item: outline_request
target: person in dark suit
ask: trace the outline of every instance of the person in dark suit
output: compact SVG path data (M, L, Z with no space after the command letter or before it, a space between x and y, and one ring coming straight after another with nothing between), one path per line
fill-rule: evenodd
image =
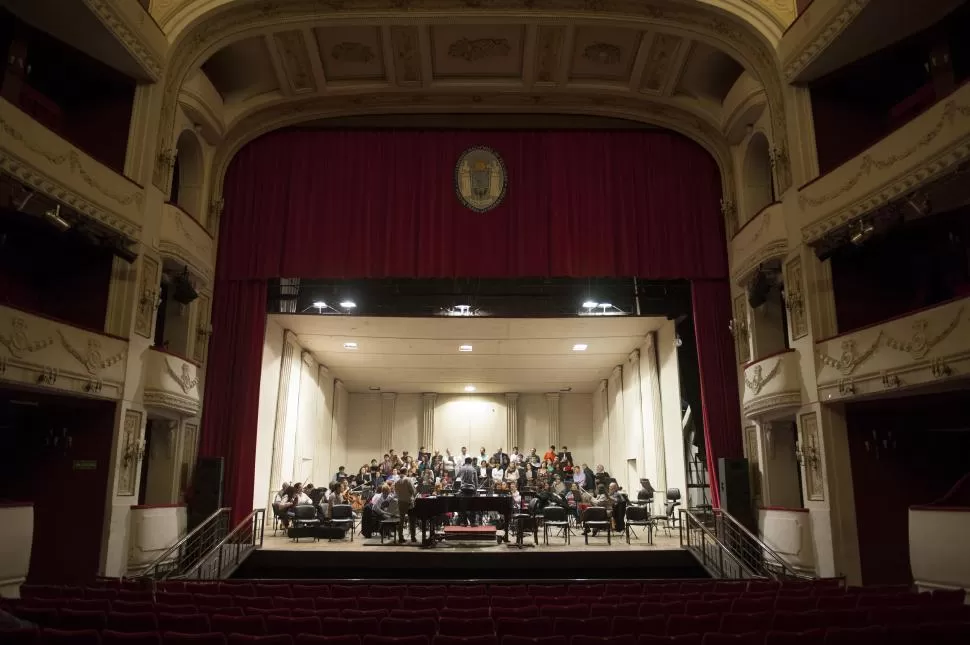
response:
M569 462L571 465L573 461L571 453L565 445L561 447L561 448L557 455L557 459L560 463L565 462Z
M463 464L459 469L456 478L456 485L459 495L469 497L477 495L479 483L479 473L477 468L473 465L471 457L466 457ZM474 514L466 511L459 511L459 524L465 525L477 523Z
M509 455L505 453L503 448L500 447L496 453L492 457L491 461L496 464L500 465L503 471L507 470L510 460Z

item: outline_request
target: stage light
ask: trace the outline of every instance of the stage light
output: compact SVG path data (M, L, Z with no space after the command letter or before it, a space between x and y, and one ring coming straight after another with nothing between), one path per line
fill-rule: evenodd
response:
M871 223L865 222L860 222L850 236L850 241L853 245L858 246L862 245L871 238L875 231L874 227Z
M313 307L319 309L323 309L327 308L327 303L324 301L314 301L312 304Z
M591 309L596 308L600 304L594 301L585 301L582 306L587 309Z
M467 345L461 345L458 347L458 351L461 352L472 352L473 350L473 345L469 345L465 344Z
M347 342L343 344L344 349L350 350L354 350L358 349L358 343L354 342Z
M355 306L357 306L355 302L350 300L345 300L340 302L340 306L343 308L348 309L352 309L357 307Z
M579 344L575 344L572 349L574 351L586 351L589 345L580 343Z
M44 212L44 218L60 232L65 232L71 228L71 224L61 216L61 207L58 203L53 210L51 209Z
M476 387L472 385L468 385L464 387L464 391L467 392L474 392L476 391Z

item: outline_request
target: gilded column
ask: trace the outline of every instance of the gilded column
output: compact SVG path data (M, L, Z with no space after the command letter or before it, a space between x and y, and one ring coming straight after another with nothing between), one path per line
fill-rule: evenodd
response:
M558 393L546 393L547 406L548 412L548 444L557 446L561 445L559 439L560 411L559 407L560 401L560 394Z
M268 509L270 509L273 499L281 484L281 477L283 446L287 415L287 408L288 396L292 371L293 351L296 335L287 329L284 334L277 399L273 436L273 447L270 472Z
M425 392L422 396L423 409L421 443L429 452L433 452L435 448L434 427L434 418L437 393L433 392Z
M506 393L507 430L505 451L510 453L513 448L518 446L518 403L519 393Z
M381 393L381 451L386 451L393 447L393 433L395 409L396 397L396 393Z

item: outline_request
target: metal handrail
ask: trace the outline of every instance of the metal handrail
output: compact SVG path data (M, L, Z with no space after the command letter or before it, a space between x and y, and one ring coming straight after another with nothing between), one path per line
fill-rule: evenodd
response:
M694 513L686 509L680 509L680 538L681 546L694 553L704 568L716 577L723 578L757 578L762 577L759 573L751 568L725 545L718 538ZM699 544L692 540L692 533L697 533L700 537ZM713 547L714 553L707 547Z
M176 577L180 579L191 579L198 580L227 578L240 565L251 552L263 544L265 528L265 509L259 508L252 511L229 533L190 568Z
M222 539L222 533L227 529L231 508L223 507L214 512L195 528L177 541L151 563L142 569L139 578L161 579L172 575L172 569L178 567L185 559L185 555L192 551L201 551L203 556L209 548L196 548L195 542L204 542L211 543Z
M794 570L784 558L735 518L723 509L712 509L714 532L718 539L730 549L752 569L758 572L761 576L779 579L792 579L797 580L812 579L814 577Z

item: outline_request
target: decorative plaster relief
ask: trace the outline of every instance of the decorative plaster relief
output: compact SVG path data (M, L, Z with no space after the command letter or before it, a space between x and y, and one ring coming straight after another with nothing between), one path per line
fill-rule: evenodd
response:
M418 32L417 27L405 26L392 26L391 31L391 41L394 54L397 83L402 86L413 85L422 83Z
M340 62L369 63L376 57L370 46L364 44L355 42L343 42L333 46L331 50L331 57Z
M539 26L536 51L536 82L549 83L555 82L559 67L560 57L565 37L565 27L555 26Z
M165 203L162 207L162 216L159 237L159 249L162 254L188 266L191 270L208 283L213 280L215 251L213 240L202 226L176 206Z
M730 242L731 272L732 280L739 285L745 285L759 266L769 261L785 257L788 252L788 242L783 207L780 202L767 206L762 210L733 236Z
M140 237L144 192L134 183L75 148L59 136L32 119L5 100L0 98L0 169L33 188L131 239Z
M802 387L800 366L797 352L790 350L783 353L763 359L747 366L744 371L745 388L742 398L742 407L746 417L766 421L791 413L793 408L800 407L802 400L801 391ZM768 364L772 366L765 371Z
M799 190L798 203L803 212L802 237L807 242L816 241L827 233L906 194L955 169L970 156L970 86L965 85L954 93L951 99L937 105L878 142L864 153Z
M140 296L136 312L134 332L146 338L151 338L155 313L159 304L159 263L153 258L147 255L142 255L142 270Z
M303 32L298 30L274 33L273 37L288 82L294 93L315 92L316 87L314 82L312 68Z
M803 277L801 258L796 256L785 264L785 305L789 312L789 320L791 327L792 340L798 340L808 334L808 320L804 302Z
M682 37L664 33L655 33L648 55L646 66L641 77L640 86L641 91L660 92L663 88L669 75L673 61L683 41Z
M818 420L815 412L800 415L798 424L800 433L800 459L804 468L807 498L811 501L824 501L824 480L822 475L821 456L818 434Z
M140 441L143 413L129 408L125 413L120 444L119 455L120 465L117 483L117 496L134 496L136 492L136 476L139 471L138 465L141 460L134 457L139 453L138 449Z
M194 416L200 411L199 377L198 368L187 360L150 348L145 354L144 367L144 389L143 400L145 405L159 410L169 416Z
M164 35L139 4L127 0L83 0L90 10L124 47L153 81L159 81L163 72L163 64L168 44Z
M512 47L507 38L486 38L472 39L462 38L450 45L448 49L448 55L453 58L460 58L470 62L476 62L490 58L501 57L507 57L511 52Z
M583 49L583 57L589 61L599 65L616 65L622 60L622 49L618 46L607 43L598 42L589 45Z
M805 30L790 29L783 37L779 47L782 53L782 62L785 80L791 82L834 41L849 26L868 4L871 0L837 0L836 4L842 4L841 8L826 21L817 26L810 20L806 20ZM809 6L805 11L814 14L822 11L821 3L816 7Z
M759 364L754 365L751 369L751 376L749 377L747 371L744 378L746 386L754 395L758 395L767 384L778 374L782 359L778 359L767 375L763 375L763 366Z

